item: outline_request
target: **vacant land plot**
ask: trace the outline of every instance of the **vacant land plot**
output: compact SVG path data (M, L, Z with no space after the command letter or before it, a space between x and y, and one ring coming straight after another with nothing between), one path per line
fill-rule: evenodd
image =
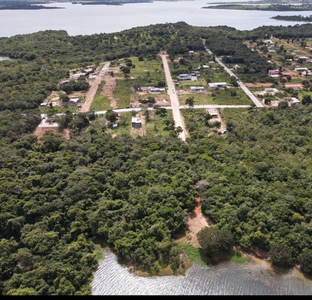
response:
M181 105L185 105L186 103L186 99L193 97L194 101L194 105L206 104L225 105L248 105L252 104L252 102L246 94L241 90L237 88L221 90L213 90L207 94L187 94L179 95L179 100ZM233 91L235 91L236 95L233 94ZM232 95L231 93L232 90Z
M158 112L154 110L152 111L148 111L148 117L145 118L146 130L146 134L150 136L170 136L173 132L173 119L171 110L167 110L162 113L156 113Z

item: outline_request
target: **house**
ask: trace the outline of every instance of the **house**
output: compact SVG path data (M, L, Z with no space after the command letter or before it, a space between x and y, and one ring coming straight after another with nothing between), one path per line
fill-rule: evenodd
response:
M140 118L135 116L133 117L132 118L132 122L131 120L132 128L140 128L142 127L142 123Z
M75 73L77 74L73 74L73 79L84 78L86 75L86 73Z
M305 71L309 71L308 68L304 67L300 67L302 68L295 68L295 71L300 72Z
M300 56L298 59L305 61L309 60L309 57L305 56Z
M197 93L204 92L204 87L198 86L191 86L190 88L192 93Z
M270 76L275 75L279 75L279 70L278 69L274 69L272 70L268 70L268 75Z
M192 81L193 79L192 75L190 74L179 74L178 77L179 80L182 81Z
M225 82L216 82L214 83L208 83L209 88L212 89L221 88L225 88L227 87L227 83Z
M151 93L165 93L165 88L151 87L150 90Z
M294 97L288 97L283 100L287 101L289 104L289 106L292 106L301 104L300 100Z
M60 85L69 83L71 81L69 80L64 80L59 83Z
M41 123L37 126L40 127L50 128L53 127L57 127L59 126L57 122L54 122L54 117L48 117L47 114L41 114ZM63 115L61 114L56 114L59 115Z
M202 75L200 75L200 71L195 71L190 75L194 76L199 77Z
M268 94L275 95L276 94L281 92L277 89L275 88L265 88L264 90L264 94Z
M93 72L93 68L88 68L84 69L85 74L86 73L90 73Z
M213 119L218 119L218 113L217 109L213 108L208 108L210 109L206 109L206 112L210 114L211 115Z
M291 78L291 74L288 72L283 72L281 73L282 77L286 77L290 76Z
M202 68L206 70L210 68L208 65L202 65Z
M79 101L79 98L71 98L70 100L69 98L68 105L69 106L77 106Z

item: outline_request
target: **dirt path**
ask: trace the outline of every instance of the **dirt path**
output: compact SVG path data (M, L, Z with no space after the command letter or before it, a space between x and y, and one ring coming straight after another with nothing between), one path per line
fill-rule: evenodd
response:
M88 112L89 110L95 95L97 91L98 87L102 81L106 72L107 72L109 64L107 63L105 63L102 69L99 73L98 75L93 81L85 97L85 101L82 105L80 111L81 112Z
M194 247L199 248L201 247L198 242L197 237L197 233L202 229L213 225L202 213L200 203L200 199L199 197L195 197L195 205L194 210L189 219L187 223L187 226L189 231L187 234L187 239L190 240Z

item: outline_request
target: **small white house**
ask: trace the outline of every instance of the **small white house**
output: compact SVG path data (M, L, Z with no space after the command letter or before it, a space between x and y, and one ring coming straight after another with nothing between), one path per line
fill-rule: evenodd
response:
M206 112L210 114L212 117L212 118L216 119L220 116L218 116L218 112L217 109L213 108L208 108L210 109L206 109Z
M210 89L223 88L227 87L227 83L225 82L217 82L213 83L208 83L208 85Z
M140 118L135 116L133 117L132 118L132 122L131 120L132 128L141 128L142 126L142 122Z
M200 86L191 86L190 88L192 93L197 93L204 92L204 87Z
M75 73L77 74L73 74L73 77L74 79L83 78L86 76L86 73Z
M79 101L79 98L71 98L70 100L69 98L68 105L71 106L77 106Z
M300 100L294 97L287 97L286 99L285 97L285 102L286 100L289 104L289 106L292 106L301 104Z
M151 93L165 93L165 88L151 87L150 90Z
M275 88L265 88L264 90L264 94L268 94L275 95L276 94L281 92L277 89Z

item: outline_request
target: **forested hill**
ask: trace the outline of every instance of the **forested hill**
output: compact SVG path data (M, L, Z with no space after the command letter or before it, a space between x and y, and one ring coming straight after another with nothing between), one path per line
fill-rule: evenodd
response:
M117 33L70 37L65 31L47 31L0 39L0 55L13 58L0 63L0 295L91 295L90 281L97 266L96 245L108 246L121 258L154 274L169 263L174 272L179 269L182 247L175 241L186 231L186 221L194 206L194 195L201 196L203 212L211 218L217 228L230 230L234 237L235 244L243 248L257 246L268 251L286 266L292 266L296 263L302 264L305 272L311 273L312 249L311 223L312 213L311 187L312 161L311 135L312 113L311 106L292 107L238 109L230 114L225 110L224 115L228 131L227 139L216 135L208 137L196 129L185 144L174 134L167 136L147 136L134 138L126 133L113 137L108 133L104 117L98 117L91 112L65 115L70 138L65 140L60 133L46 133L40 141L32 133L40 121L39 105L68 73L72 69L133 56L141 56L147 60L166 50L171 57L182 56L191 50L202 51L206 45L214 52L225 51L241 60L247 71L252 64L256 72L251 75L245 74L245 78L265 77L267 72L256 52L248 51L243 41L261 39L271 35L283 37L311 37L312 27L308 25L289 27L264 27L244 32L223 26L206 28L189 26L183 22L134 28Z

